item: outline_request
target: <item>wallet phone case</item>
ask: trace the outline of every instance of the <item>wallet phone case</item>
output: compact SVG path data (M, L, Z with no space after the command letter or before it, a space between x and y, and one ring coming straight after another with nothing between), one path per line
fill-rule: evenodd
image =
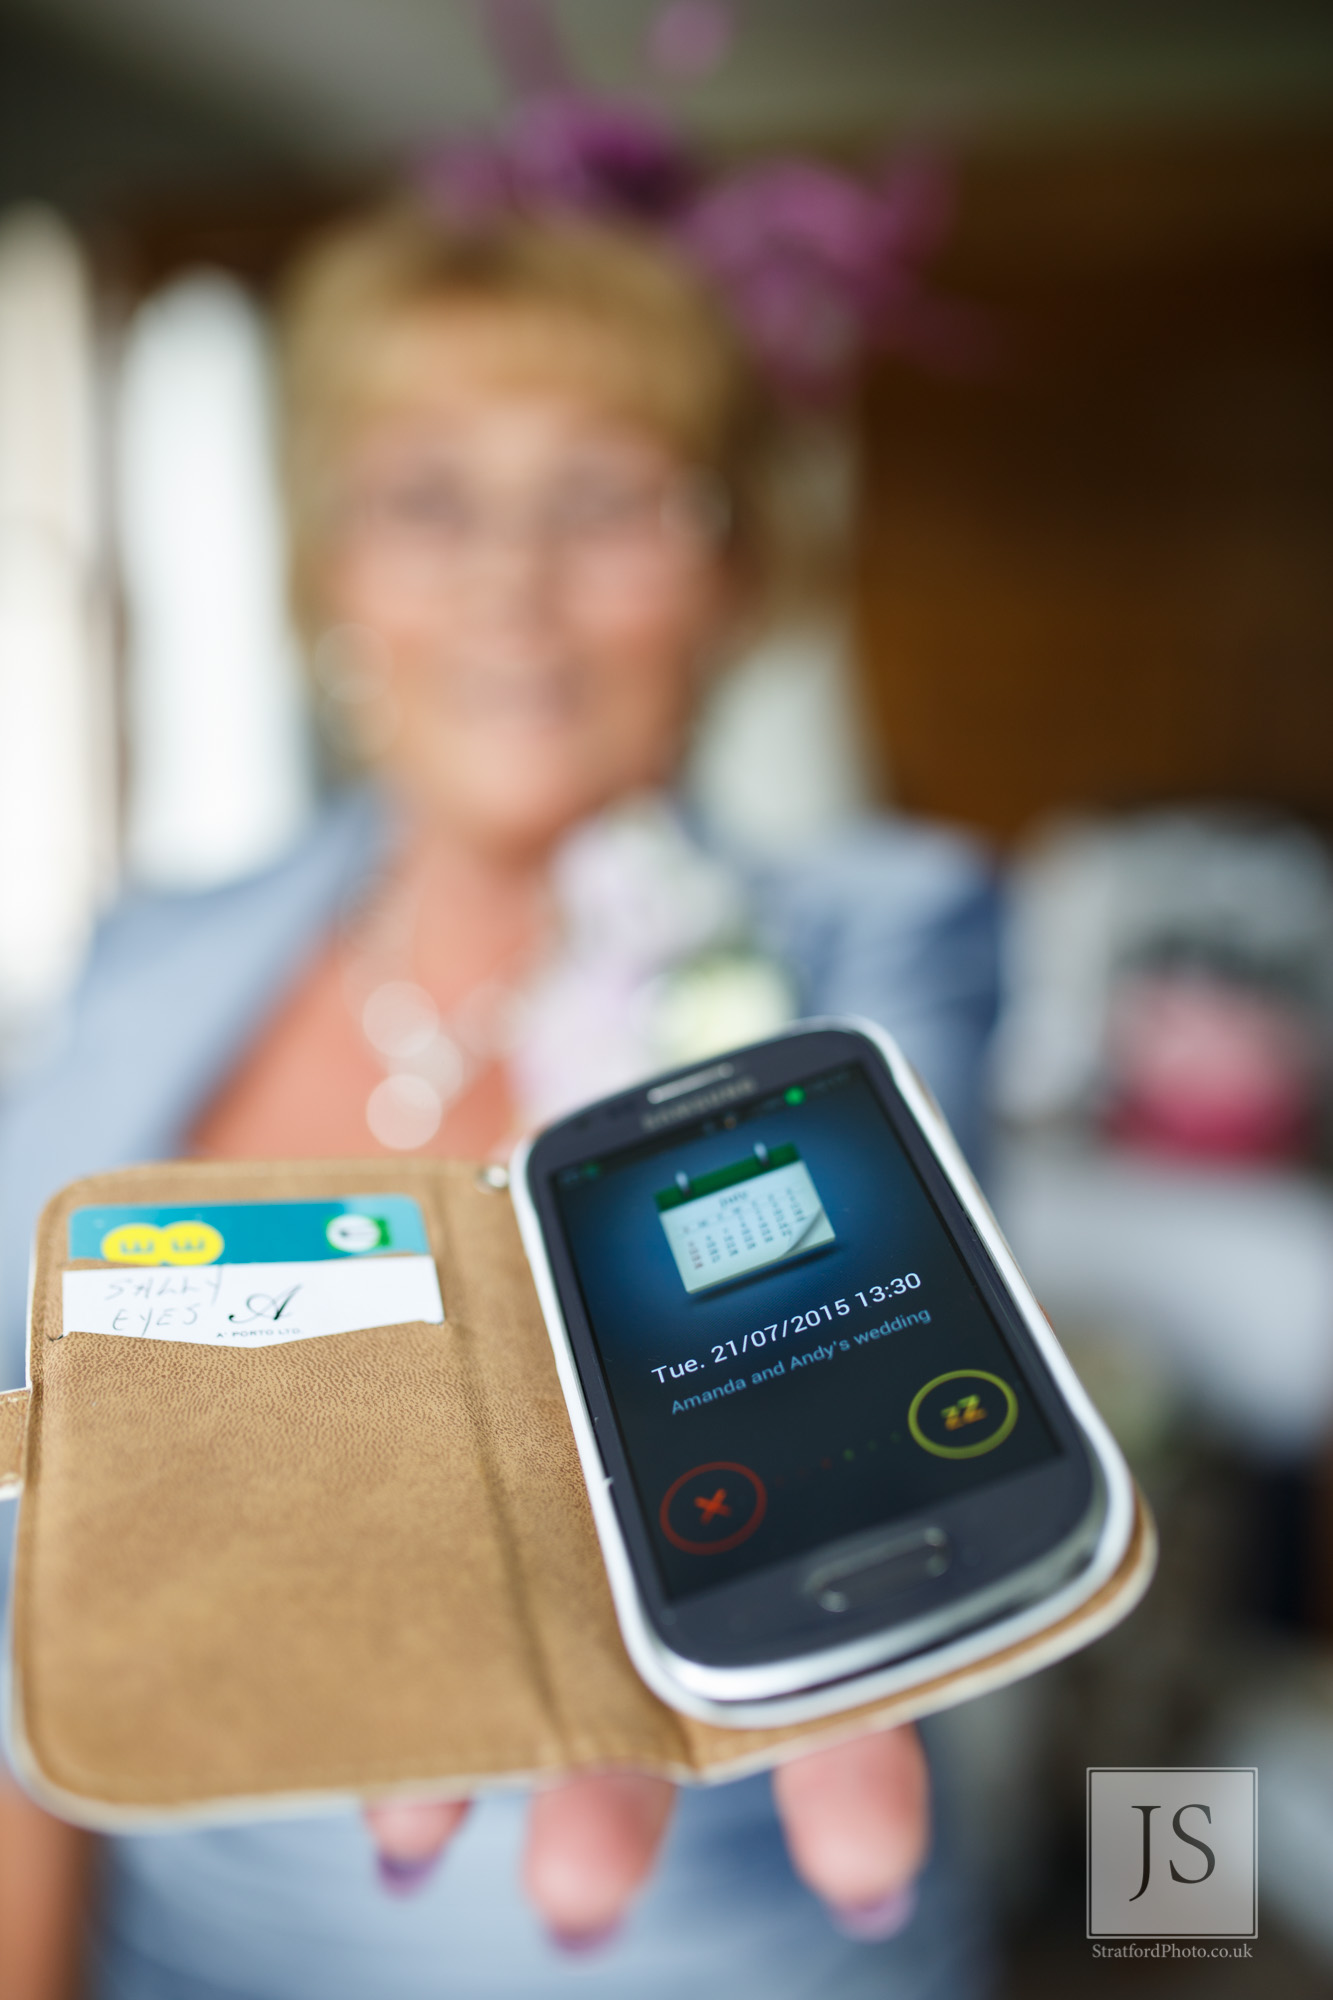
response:
M933 1676L927 1659L914 1686L818 1723L765 1729L716 1727L670 1709L638 1678L621 1641L555 1364L508 1195L472 1163L380 1160L362 1163L179 1163L129 1168L79 1181L48 1203L38 1227L33 1266L28 1389L0 1397L0 1494L21 1488L12 1612L9 1736L16 1769L37 1796L65 1817L104 1829L215 1822L371 1796L458 1795L590 1766L634 1765L693 1782L732 1778L823 1742L920 1716L1032 1673L1098 1638L1136 1604L1153 1573L1155 1534L1142 1498L1120 1568L1077 1612L963 1670ZM384 1326L245 1350L62 1329L69 1214L81 1205L308 1201L393 1190L419 1201L439 1277L445 1320Z

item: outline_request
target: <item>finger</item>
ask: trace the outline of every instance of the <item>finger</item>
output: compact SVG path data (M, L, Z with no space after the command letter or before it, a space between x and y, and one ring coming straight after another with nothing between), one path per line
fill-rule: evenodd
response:
M449 1801L389 1801L365 1807L362 1814L376 1849L378 1870L382 1884L393 1893L407 1894L419 1887L432 1872L469 1810L469 1800Z
M578 1774L533 1797L524 1865L524 1883L528 1894L559 1943L578 1950L600 1942L618 1925L634 1895L650 1874L670 1817L676 1789L668 1781L635 1771Z
M869 1735L800 1757L774 1771L774 1792L792 1862L801 1878L835 1910L843 1927L862 1937L889 1936L909 1919L914 1902L912 1885L925 1860L929 1842L929 1776L916 1731L902 1728Z

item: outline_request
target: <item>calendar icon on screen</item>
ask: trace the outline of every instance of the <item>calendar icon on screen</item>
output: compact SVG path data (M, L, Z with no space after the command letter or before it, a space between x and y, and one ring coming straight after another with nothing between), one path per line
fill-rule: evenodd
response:
M659 1216L685 1290L693 1293L743 1277L837 1240L810 1174L793 1143L769 1148L759 1143L743 1159L700 1175L677 1174L675 1184L655 1195Z

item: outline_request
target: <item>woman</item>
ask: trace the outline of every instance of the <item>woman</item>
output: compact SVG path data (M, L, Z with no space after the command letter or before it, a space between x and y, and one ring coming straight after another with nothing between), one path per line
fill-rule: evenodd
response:
M15 1257L38 1201L76 1171L181 1150L236 1157L412 1151L501 1156L524 1125L671 1057L772 1026L785 1010L870 1012L891 1025L966 1129L993 986L992 908L986 880L959 842L903 827L873 827L796 867L749 872L710 853L666 802L701 688L754 593L763 407L725 318L682 257L619 225L517 218L459 234L422 208L400 207L347 226L315 252L293 287L287 325L288 455L296 588L328 690L376 783L345 798L297 855L265 877L206 896L129 903L100 937L61 1060L12 1099L0 1130L10 1372L19 1366ZM265 2000L578 1991L673 1996L701 1985L767 1995L972 1992L971 1933L938 1856L911 1895L929 1844L924 1767L914 1734L899 1730L799 1760L776 1776L685 1798L647 1775L581 1774L521 1803L383 1807L366 1814L381 1881L363 1830L350 1818L105 1842L94 1990L106 2000ZM10 1792L4 1817L29 1846L29 1908L58 1909L81 1850ZM58 1969L29 1924L30 1994L53 1994Z

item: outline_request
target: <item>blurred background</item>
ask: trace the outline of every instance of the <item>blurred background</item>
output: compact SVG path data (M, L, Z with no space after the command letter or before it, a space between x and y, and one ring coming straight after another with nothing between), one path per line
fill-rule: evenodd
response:
M731 49L678 97L682 118L724 156L798 143L848 160L924 143L949 173L954 214L932 280L975 311L976 349L958 366L882 362L811 473L848 555L832 588L769 634L719 688L693 762L698 804L735 842L795 846L874 804L962 823L994 844L1008 887L1008 995L995 1049L990 1189L1019 1254L1156 1505L1165 1541L1160 1581L1131 1623L1076 1662L948 1717L940 1732L978 1870L1002 1918L1009 1993L1321 1994L1333 1988L1333 1118L1333 31L1333 10L1302 0L755 0L734 10ZM494 114L505 90L473 8L453 0L0 0L0 1066L15 1075L51 1040L101 907L124 884L193 889L264 867L300 832L329 780L288 615L274 474L267 299L306 232L380 184L416 145ZM1216 1761L1259 1764L1263 1935L1251 1964L1094 1966L1082 1934L1084 1767ZM656 9L636 0L566 0L556 10L583 78L611 91L637 88Z

